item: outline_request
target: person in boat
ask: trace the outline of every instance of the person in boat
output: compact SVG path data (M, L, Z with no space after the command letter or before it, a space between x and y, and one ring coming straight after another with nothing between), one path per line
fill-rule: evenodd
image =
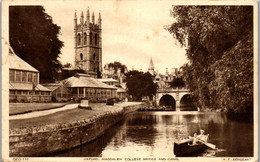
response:
M190 140L189 145L195 145L201 143L206 143L208 139L208 135L204 135L204 133L205 131L201 129L200 132L199 136L196 132L195 132L192 138L190 135L189 138Z
M193 141L192 144L195 145L199 143L198 137L197 133L194 133Z
M198 137L197 133L195 132L193 136L194 137L189 136L190 142L187 144L191 145L194 145L198 144L199 141L197 137Z
M197 137L198 141L205 142L207 142L208 138L209 135L204 135L204 133L205 131L201 129L200 132L200 133Z

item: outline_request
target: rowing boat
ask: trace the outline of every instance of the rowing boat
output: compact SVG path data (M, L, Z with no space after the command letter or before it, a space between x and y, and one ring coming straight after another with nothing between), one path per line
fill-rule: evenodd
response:
M203 143L200 143L191 145L190 146L188 142L182 143L178 143L174 142L174 152L175 156L189 155L195 153L200 152L198 151L202 151L206 148L208 147Z

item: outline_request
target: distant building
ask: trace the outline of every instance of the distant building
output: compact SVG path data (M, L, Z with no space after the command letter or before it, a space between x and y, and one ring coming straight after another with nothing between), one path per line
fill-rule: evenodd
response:
M52 94L52 101L59 102L63 102L67 101L71 98L71 94L70 90L61 83L44 83L46 84L42 84L46 87L51 90Z
M176 68L172 68L171 72L168 71L168 68L166 68L165 74L161 74L157 72L156 73L154 69L154 65L151 57L149 66L148 71L149 73L154 76L154 81L159 87L159 89L165 89L170 88L170 85L174 78L176 78L178 75L178 69Z
M97 79L103 83L104 83L108 85L113 86L117 88L117 96L115 96L121 100L125 100L127 97L127 91L121 86L119 81L111 78L104 78L100 79Z
M102 73L102 78L111 78L119 81L120 85L121 84L124 82L125 78L126 78L125 73L127 73L127 68L123 69L125 70L123 73L122 69L118 68L119 69L112 68L114 67L109 67L107 63L104 67L104 71Z
M47 88L39 84L39 71L27 63L16 55L11 47L9 49L9 101L12 102L50 102L51 100L51 91Z
M116 97L116 93L117 89L116 87L110 86L106 84L101 82L87 74L76 74L75 76L68 78L62 81L63 83L72 93L71 97L74 98L85 98L90 100L91 101L104 101L108 99L108 98L112 98Z
M86 19L84 19L83 11L81 14L80 21L78 24L77 20L77 16L75 12L74 25L74 31L75 37L74 35L75 43L75 69L85 70L84 71L84 73L88 74L93 77L97 78L98 73L102 73L102 47L101 26L101 16L100 12L99 15L97 23L95 23L95 18L94 13L93 11L92 17L92 21L90 21L90 15L89 10L88 8L86 15Z

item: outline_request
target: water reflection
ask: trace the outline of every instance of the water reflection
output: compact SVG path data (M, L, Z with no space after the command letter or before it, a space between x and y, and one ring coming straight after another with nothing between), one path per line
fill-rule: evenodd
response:
M125 120L122 121L107 131L103 136L92 142L68 151L54 155L52 156L71 156L78 157L82 156L89 157L128 157L132 156L147 157L174 157L173 150L173 141L181 137L186 137L201 129L205 130L206 134L209 134L209 142L215 144L218 149L214 150L208 149L194 156L219 157L238 157L253 156L253 124L249 123L243 123L231 120L228 119L225 114L213 113L185 112L135 112L128 115Z

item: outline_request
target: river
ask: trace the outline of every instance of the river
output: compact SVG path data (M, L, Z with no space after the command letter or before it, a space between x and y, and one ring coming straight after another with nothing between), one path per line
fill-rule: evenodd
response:
M253 156L253 123L240 122L229 119L226 114L218 113L205 113L193 111L188 112L188 111L179 112L171 111L166 111L164 112L135 112L128 114L124 120L111 128L101 137L89 143L67 151L53 155L51 156L60 157L137 157L160 157L165 158L176 157L173 153L173 141L178 137L185 137L199 131L201 129L205 129L205 134L209 134L209 142L217 146L217 150L208 149L194 156L213 157L249 157Z

